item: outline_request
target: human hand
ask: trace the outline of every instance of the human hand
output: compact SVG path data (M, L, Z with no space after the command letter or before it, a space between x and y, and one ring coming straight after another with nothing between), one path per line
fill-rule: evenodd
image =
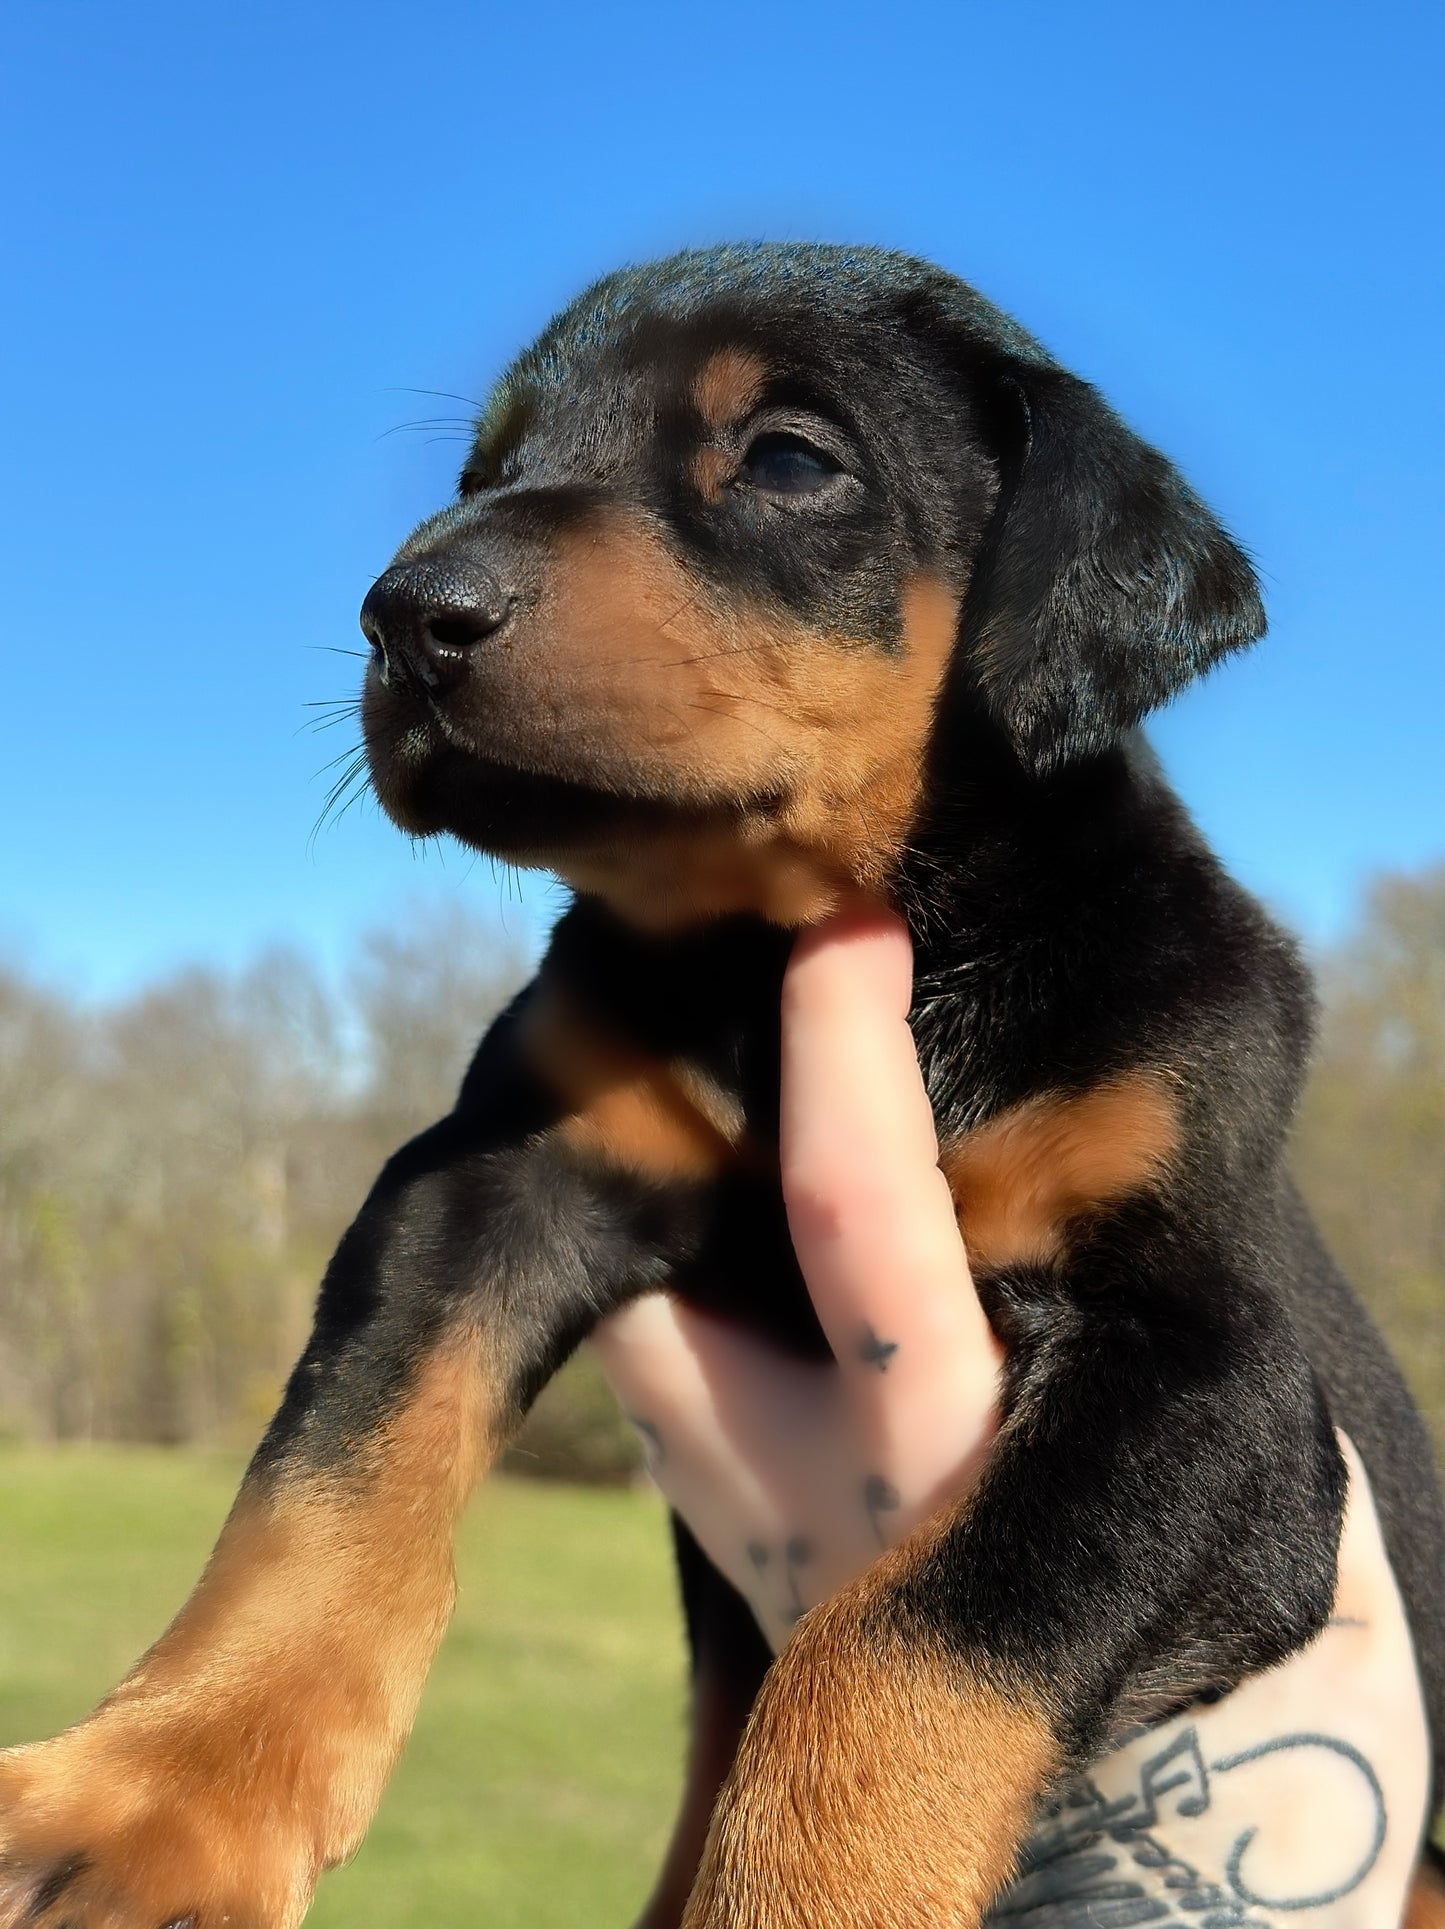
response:
M908 1029L911 960L906 931L891 918L850 915L801 936L783 990L782 1176L795 1249L837 1364L800 1364L731 1325L655 1295L608 1321L594 1341L607 1374L647 1444L653 1476L706 1552L743 1595L776 1650L800 1613L844 1584L946 1500L965 1492L986 1458L996 1425L1001 1356L972 1286ZM1039 1824L999 1917L1024 1929L1206 1919L1259 1929L1281 1908L1325 1929L1383 1929L1398 1922L1421 1833L1427 1780L1424 1720L1409 1638L1362 1466L1346 1441L1352 1481L1335 1621L1309 1649L1220 1702L1150 1730L1109 1754Z
M899 921L872 915L833 920L799 937L783 988L781 1141L784 1190L794 1246L836 1364L800 1363L734 1325L656 1294L606 1321L592 1342L624 1410L642 1435L654 1477L712 1561L744 1596L775 1651L803 1610L836 1591L946 1500L969 1487L994 1436L1002 1355L973 1289L907 1023L912 949Z
M1392 1929L1399 1924L1424 1829L1429 1772L1428 1739L1411 1641L1364 1468L1350 1440L1340 1436L1351 1476L1334 1612L1328 1627L1307 1649L1211 1705L1201 1704L1130 1739L1094 1765L1039 1821L1022 1859L1022 1871L999 1907L1001 1929L1085 1929L1085 1925L1216 1923L1234 1929L1275 1929L1282 1915L1317 1929Z

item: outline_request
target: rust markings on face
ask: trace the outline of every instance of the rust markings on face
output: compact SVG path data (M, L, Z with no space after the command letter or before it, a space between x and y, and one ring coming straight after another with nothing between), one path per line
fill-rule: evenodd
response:
M972 1665L931 1638L889 1638L886 1606L956 1523L951 1508L878 1560L862 1579L805 1616L764 1683L719 1804L684 1923L690 1929L728 1923L762 1929L924 1929L924 1925L975 1924L1012 1871L1014 1853L1061 1754L1042 1696L1022 1684L1005 1695Z
M642 519L614 516L558 539L529 628L544 640L534 652L519 644L511 665L520 741L538 769L682 809L685 816L552 861L568 883L606 897L623 916L644 928L665 929L732 912L753 912L788 926L816 920L850 892L880 893L920 803L924 752L956 629L959 597L935 576L918 575L904 591L897 649L821 632L777 609L731 607L686 569Z
M1043 1095L994 1118L943 1150L939 1162L952 1191L969 1258L979 1267L993 1269L1016 1263L1049 1263L1063 1256L1070 1226L1103 1207L1146 1189L1162 1175L1177 1151L1181 1135L1177 1096L1164 1074L1153 1072L1123 1075L1078 1095Z
M691 464L692 477L699 493L707 502L714 504L721 502L726 487L735 472L736 465L733 457L727 450L711 444L704 444L695 451Z
M766 366L756 355L735 346L716 351L703 365L692 385L692 402L710 434L723 434L745 418L761 399L767 374ZM691 465L694 482L705 501L718 502L736 466L732 453L712 442L704 442L695 450Z
M692 398L698 412L709 428L715 431L727 429L751 412L761 398L768 371L765 363L755 354L736 345L717 350L703 365L694 380Z
M606 1032L557 987L541 986L520 1020L523 1055L566 1108L557 1134L571 1149L605 1164L655 1179L708 1179L734 1159L744 1128L739 1106L701 1071L683 1061L661 1061Z
M167 1632L88 1720L17 1758L35 1829L12 1847L33 1862L70 1855L81 1840L88 1852L61 1914L118 1921L115 1882L147 1923L171 1919L179 1900L207 1922L262 1920L289 1929L303 1915L317 1873L355 1851L405 1737L455 1596L450 1538L463 1501L508 1424L481 1334L456 1333L427 1359L387 1425L341 1477L280 1475L243 1486L201 1580Z

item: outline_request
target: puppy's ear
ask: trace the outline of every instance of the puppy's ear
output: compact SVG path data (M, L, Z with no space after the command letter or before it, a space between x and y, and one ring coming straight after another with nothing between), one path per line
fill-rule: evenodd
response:
M988 387L987 428L1000 463L1001 490L965 603L965 657L979 693L1027 766L1041 775L1106 747L1222 656L1262 636L1266 622L1253 570L1238 547L1165 459L1126 427L1090 386L1054 366L1021 361L980 378Z

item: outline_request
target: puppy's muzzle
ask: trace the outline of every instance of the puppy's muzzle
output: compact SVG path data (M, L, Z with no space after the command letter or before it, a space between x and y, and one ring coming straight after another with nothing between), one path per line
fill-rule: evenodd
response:
M479 647L489 642L505 625L516 601L482 563L461 553L419 558L393 566L377 580L363 602L359 624L380 661L383 681L410 683L437 694L466 674Z

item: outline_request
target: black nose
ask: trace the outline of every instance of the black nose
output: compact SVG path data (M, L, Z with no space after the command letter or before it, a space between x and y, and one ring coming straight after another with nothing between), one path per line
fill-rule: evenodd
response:
M435 690L464 672L471 652L506 623L513 601L486 566L466 556L432 556L392 566L377 580L364 600L360 614L361 629L381 658L383 678L411 678Z

